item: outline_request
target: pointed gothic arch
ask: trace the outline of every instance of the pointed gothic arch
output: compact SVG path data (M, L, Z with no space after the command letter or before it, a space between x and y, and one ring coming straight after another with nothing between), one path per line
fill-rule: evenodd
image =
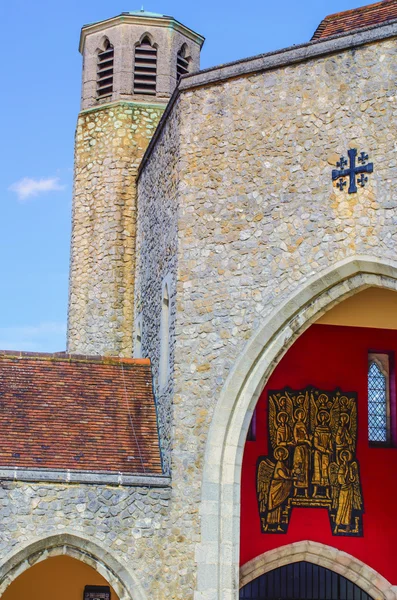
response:
M63 555L79 560L94 569L105 578L118 595L120 600L147 600L143 589L135 575L112 554L97 543L80 535L63 532L63 533L34 540L24 545L3 560L0 564L0 597L14 580L25 571L39 562L52 557Z
M133 83L133 90L134 94L147 95L156 95L157 83L157 73L158 45L154 43L152 35L148 33L144 33L141 37L139 42L135 45L134 56Z
M140 37L138 41L134 46L138 46L145 42L149 43L152 46L158 48L158 44L156 44L153 36L151 32L145 31Z
M97 51L97 99L108 98L113 92L114 66L114 47L111 43L108 37L104 37Z
M397 263L383 262L377 258L362 256L353 256L324 271L302 285L282 304L268 315L261 326L248 342L225 383L213 415L206 446L202 487L201 530L201 542L197 549L198 563L198 587L195 600L203 600L207 597L237 599L239 586L240 486L241 467L245 441L254 408L269 377L278 363L297 338L313 323L328 310L349 297L369 287L378 287L397 291Z
M177 54L176 75L177 82L184 75L188 73L190 69L191 57L189 53L188 47L186 43L184 43L179 50Z
M103 35L99 42L99 43L96 49L96 54L97 54L104 51L111 45L112 45L108 36L107 35Z
M300 541L265 552L241 567L239 588L243 587L262 575L280 567L290 564L303 561L315 564L341 575L355 584L370 596L379 600L385 600L392 597L395 592L395 587L378 573L360 560L345 552L321 543L309 541Z

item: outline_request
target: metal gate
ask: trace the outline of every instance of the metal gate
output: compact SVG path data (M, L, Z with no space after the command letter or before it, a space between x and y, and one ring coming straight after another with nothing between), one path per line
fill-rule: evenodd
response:
M370 596L355 584L344 577L326 568L307 562L303 561L284 566L266 573L244 586L240 591L240 600L373 600Z

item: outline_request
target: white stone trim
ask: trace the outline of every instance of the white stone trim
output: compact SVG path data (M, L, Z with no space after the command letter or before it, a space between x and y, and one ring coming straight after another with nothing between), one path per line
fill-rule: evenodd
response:
M392 586L389 582L374 570L361 561L349 554L324 544L310 541L302 541L279 547L264 553L243 565L240 570L240 588L241 588L261 575L279 567L296 562L305 561L316 564L331 570L345 577L357 585L375 600L393 600L397 598L396 586Z
M16 578L33 565L54 556L66 555L81 561L93 568L104 577L113 588L121 600L146 600L146 596L139 582L133 573L123 564L95 541L91 540L80 535L78 536L71 533L63 532L63 533L39 539L32 540L24 545L20 545L18 549L0 563L0 598L9 586Z
M45 469L13 467L0 467L0 481L11 481L47 483L78 484L101 485L120 487L135 487L166 488L171 485L171 481L170 477L159 475L134 474L119 472L107 472L85 471L61 469Z
M206 447L202 488L201 521L201 541L196 550L197 570L197 587L194 600L232 600L238 598L239 580L240 488L240 474L245 440L252 414L258 399L270 375L283 356L301 334L324 313L335 305L367 287L379 287L397 290L397 263L383 262L378 258L363 256L354 256L340 262L305 282L277 309L270 314L249 341L226 381L214 412Z
M179 87L180 91L189 90L195 87L218 83L232 78L278 68L323 56L332 53L340 52L385 39L396 36L397 30L397 19L377 24L323 38L316 39L305 43L232 62L223 64L183 76Z

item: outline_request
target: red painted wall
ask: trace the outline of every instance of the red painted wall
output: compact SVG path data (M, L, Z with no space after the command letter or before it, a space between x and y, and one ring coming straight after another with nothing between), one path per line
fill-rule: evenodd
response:
M367 429L367 351L394 352L397 358L397 331L325 325L313 325L298 339L276 368L258 402L256 413L256 442L246 442L242 470L241 525L241 565L268 550L300 540L312 540L326 544L347 552L375 569L393 584L397 584L396 550L397 530L397 448L369 448ZM328 390L338 387L345 391L356 391L358 395L358 423L357 458L359 462L365 511L363 518L364 538L332 536L327 509L293 508L287 534L261 534L256 495L256 462L258 456L267 454L268 449L267 390L288 387L295 389L305 388L308 384ZM396 375L392 372L392 385L396 385ZM396 422L392 426L396 438Z

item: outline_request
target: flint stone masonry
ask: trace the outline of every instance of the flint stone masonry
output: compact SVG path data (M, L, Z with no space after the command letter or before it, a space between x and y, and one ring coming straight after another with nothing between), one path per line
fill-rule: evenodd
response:
M27 542L68 531L92 540L105 548L123 564L127 564L132 571L136 573L144 589L150 591L149 597L160 600L163 596L157 582L164 578L163 558L164 550L170 536L174 547L177 542L178 533L171 528L169 513L170 491L168 487L152 489L145 487L131 488L83 485L23 484L2 482L0 486L0 556L5 557L16 551Z
M365 44L362 37L359 46L334 51L328 45L323 56L310 60L304 52L300 60L262 73L252 73L179 91L146 157L138 183L138 255L136 296L142 304L145 347L152 359L156 379L158 371L158 342L161 305L160 280L170 271L174 279L175 313L172 322L172 404L169 396L159 397L160 430L165 448L169 448L173 491L171 517L176 523L188 512L191 517L182 550L187 577L174 583L173 598L193 599L192 589L198 590L195 598L204 600L217 597L212 585L221 558L213 556L196 581L196 559L192 542L202 533L199 514L205 445L216 403L230 371L267 314L288 299L308 281L340 261L357 255L370 256L379 261L394 261L396 254L397 197L394 184L397 175L396 140L397 107L395 83L397 75L396 39L392 37ZM375 167L366 186L353 195L338 191L330 179L339 157L352 147L367 152ZM218 536L216 513L205 521L207 540ZM167 411L172 410L172 423L164 422ZM231 569L232 557L222 565L225 571ZM236 590L226 590L227 598L237 597ZM211 503L208 490L206 512L211 514ZM172 556L165 556L165 567L172 565Z
M75 144L75 172L73 205L68 327L68 352L92 355L132 356L133 316L135 267L136 191L135 184L138 166L163 112L164 106L127 102L119 102L81 113L78 120Z
M160 339L162 288L165 279L170 282L170 365L172 365L175 349L174 322L177 309L175 302L175 286L177 270L178 231L177 226L177 178L179 155L179 131L178 106L175 106L175 117L163 133L164 143L160 145L157 155L157 172L162 181L162 188L159 197L156 190L157 182L153 182L152 193L145 198L141 197L138 207L139 220L138 224L136 253L139 258L136 277L138 283L136 287L135 306L136 314L142 314L142 356L150 356L153 371L154 394L157 401L157 411L163 462L163 467L166 473L170 473L170 446L173 422L172 407L173 381L172 372L164 389L159 387Z

